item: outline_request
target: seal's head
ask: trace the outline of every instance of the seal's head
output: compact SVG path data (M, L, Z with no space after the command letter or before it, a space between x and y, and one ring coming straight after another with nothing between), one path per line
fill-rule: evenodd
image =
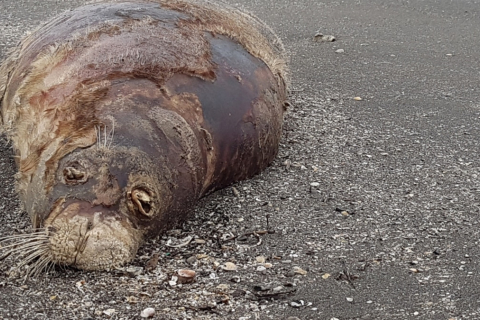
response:
M52 188L45 200L30 202L35 208L32 218L39 231L19 238L12 251L23 259L21 265L34 261L30 272L39 272L49 265L63 265L85 270L108 270L119 266L133 259L138 248L146 237L158 234L164 226L168 226L172 218L165 214L170 208L171 196L170 186L162 182L169 181L168 170L160 165L155 165L146 153L134 147L108 147L106 143L97 144L88 148L75 150L61 159L55 174Z
M46 253L50 261L58 264L69 265L85 270L108 269L132 260L145 234L157 232L152 228L161 220L164 206L170 200L164 198L169 193L162 190L160 174L147 155L141 151L132 149L100 147L96 146L71 153L62 159L57 170L55 185L52 190L53 209L44 216L40 212L35 219L48 230L48 249Z

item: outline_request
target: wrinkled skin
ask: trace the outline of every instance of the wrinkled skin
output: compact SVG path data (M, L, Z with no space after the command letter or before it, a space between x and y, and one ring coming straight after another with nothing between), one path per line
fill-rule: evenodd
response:
M228 9L194 5L187 1L135 1L90 5L62 15L35 32L0 68L0 88L3 125L13 141L19 170L19 190L26 210L31 214L34 227L45 228L48 240L42 257L56 263L88 270L109 269L130 261L145 238L154 236L186 219L199 198L215 190L258 173L270 163L277 153L286 96L285 80L278 48L256 30L263 27L257 20Z

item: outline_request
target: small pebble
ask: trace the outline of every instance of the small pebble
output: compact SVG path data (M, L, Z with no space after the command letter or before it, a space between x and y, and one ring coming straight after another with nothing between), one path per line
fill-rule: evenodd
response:
M116 311L115 309L106 309L108 310L104 310L103 313L104 314L108 316L112 316Z
M329 42L334 42L336 40L334 36L332 35L323 35L322 33L318 32L317 32L314 37L315 42L316 41Z
M265 263L265 259L266 260L264 256L257 256L256 258L256 262L259 263Z
M303 300L300 300L296 301L292 301L290 304L291 306L295 308L299 308L303 306L304 305L304 301Z
M294 267L293 270L295 273L302 275L306 275L308 272L299 267Z
M343 49L338 49L334 52L339 53L343 53L346 51Z
M348 297L345 299L349 302L353 302L355 300L353 298L349 297Z
M230 285L226 284L221 284L217 286L216 289L222 292L226 292L230 289Z
M266 271L266 267L264 266L258 266L256 270L260 272Z
M196 273L194 270L186 269L181 269L177 271L177 282L182 284L191 283L195 280Z
M226 262L222 268L223 270L228 271L236 271L238 269L236 265L234 263L230 262Z
M150 318L154 316L155 315L155 311L154 308L147 308L143 310L140 314L141 317L144 318Z
M358 97L354 97L353 100L358 101L362 101L363 99L363 98L356 96Z

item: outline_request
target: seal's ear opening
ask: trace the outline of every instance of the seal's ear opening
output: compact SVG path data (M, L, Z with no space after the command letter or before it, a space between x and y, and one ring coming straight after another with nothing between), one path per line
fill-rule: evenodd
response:
M135 188L131 191L127 193L127 197L129 201L128 205L129 209L135 213L143 215L143 216L151 218L154 214L153 205L153 195L152 191L144 187Z

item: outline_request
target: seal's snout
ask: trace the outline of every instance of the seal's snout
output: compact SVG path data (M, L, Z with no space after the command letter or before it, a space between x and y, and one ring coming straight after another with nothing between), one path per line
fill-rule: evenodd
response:
M49 242L49 252L52 262L63 265L68 265L87 270L110 269L130 261L135 255L138 248L140 235L133 227L128 219L124 218L116 212L103 206L92 206L89 202L77 201L72 201L58 213L52 212L53 216L46 221L46 228L54 231L50 233Z

